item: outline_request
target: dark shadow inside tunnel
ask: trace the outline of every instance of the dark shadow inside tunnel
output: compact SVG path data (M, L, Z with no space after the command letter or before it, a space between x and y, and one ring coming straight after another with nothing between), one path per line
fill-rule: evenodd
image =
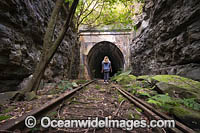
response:
M102 63L104 56L108 56L110 61L111 61L112 70L113 70L111 74L110 72L110 76L113 76L115 73L124 68L124 57L120 49L114 44L110 42L104 41L102 42L98 42L100 43L95 44L89 52L88 57L88 61L89 73L92 79L93 78L103 78L103 73L101 73Z

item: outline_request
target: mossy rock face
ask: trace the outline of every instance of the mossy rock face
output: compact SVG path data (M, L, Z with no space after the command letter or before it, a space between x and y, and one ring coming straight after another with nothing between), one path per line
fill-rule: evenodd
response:
M180 120L187 125L192 128L200 129L200 112L189 109L182 106L177 106L173 108L172 107L171 114L172 114Z
M159 88L156 89L161 93L168 93L170 96L175 97L176 97L177 94L179 96L177 97L184 98L197 98L198 96L199 95L193 92L188 91L187 89L181 88L177 86L163 82L159 82L155 85Z
M184 98L200 98L200 82L196 81L195 81L191 79L186 78L175 75L157 75L152 77L152 79L159 81L156 84L163 93L169 93L169 95L174 96L175 92L179 97Z
M137 80L142 81L140 80L145 80L149 82L149 84L150 82L152 86L156 84L158 82L160 82L152 78L154 76L150 75L142 75L144 76L139 76L138 75Z
M192 90L195 88L196 88L200 89L200 82L192 80L193 79L185 78L180 76L174 75L158 75L151 77L156 80L161 82L165 82L170 84L178 86L178 87L187 89Z

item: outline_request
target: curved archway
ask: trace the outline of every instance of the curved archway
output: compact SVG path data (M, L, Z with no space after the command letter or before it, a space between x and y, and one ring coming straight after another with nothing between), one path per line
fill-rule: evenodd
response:
M104 42L100 42L94 45L89 52L88 55L87 60L88 58L89 73L92 78L103 78L103 74L101 73L102 61L104 58L104 56L108 56L111 62L112 69L113 71L110 76L112 76L119 70L124 68L124 57L121 51L116 45L112 43L107 41L102 41Z

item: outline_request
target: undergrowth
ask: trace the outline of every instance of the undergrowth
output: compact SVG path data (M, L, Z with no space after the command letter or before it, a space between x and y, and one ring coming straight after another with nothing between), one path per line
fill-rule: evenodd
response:
M164 94L157 94L159 93L155 91L155 84L153 85L149 82L152 77L159 81L159 80L163 78L167 82L172 83L176 82L177 83L181 82L182 83L187 81L191 81L193 80L186 80L186 78L183 78L179 76L176 76L172 75L172 79L170 79L170 75L161 75L151 76L145 75L147 76L141 76L137 77L133 75L129 74L132 72L130 71L123 72L121 71L118 73L113 77L112 76L112 81L114 81L122 85L122 88L128 91L134 95L144 98L149 103L166 111L169 112L172 108L180 106L184 106L185 107L196 111L200 111L200 105L197 100L197 98L184 98L178 97L176 98L168 95L168 93ZM200 84L197 82L193 81L195 84ZM178 80L179 78L181 79L180 81ZM177 80L173 80L174 78Z
M63 89L63 91L67 90L67 89L71 90L75 87L78 87L78 84L75 82L66 81L63 81L59 84L58 88Z
M164 110L169 112L172 107L177 106L183 105L184 106L187 108L189 108L193 110L200 111L200 104L195 101L196 100L195 98L183 99L177 98L173 98L169 96L166 94L159 94L154 96L153 96L149 98L147 102L155 105L164 109Z

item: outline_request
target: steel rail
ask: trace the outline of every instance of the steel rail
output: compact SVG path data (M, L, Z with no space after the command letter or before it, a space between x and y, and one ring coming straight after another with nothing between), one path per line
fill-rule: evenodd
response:
M173 120L173 118L169 116L168 116L165 114L154 109L153 107L142 100L134 96L128 92L124 90L117 87L115 87L117 90L131 101L137 106L143 110L146 114L151 116L153 118L157 120L162 120L160 119L167 120ZM176 128L168 128L171 132L180 133L178 132L191 133L195 133L195 131L183 124L176 120L175 119Z
M54 99L49 102L45 104L41 107L25 114L20 117L19 117L16 119L12 119L7 121L2 125L0 125L0 132L3 131L11 131L20 127L20 129L24 128L25 126L25 119L29 116L33 116L37 118L41 116L44 113L50 110L56 106L60 103L67 98L68 98L86 86L92 83L97 80L93 80L89 82L82 85L81 86L74 89L69 92L66 92L62 94L58 98Z

